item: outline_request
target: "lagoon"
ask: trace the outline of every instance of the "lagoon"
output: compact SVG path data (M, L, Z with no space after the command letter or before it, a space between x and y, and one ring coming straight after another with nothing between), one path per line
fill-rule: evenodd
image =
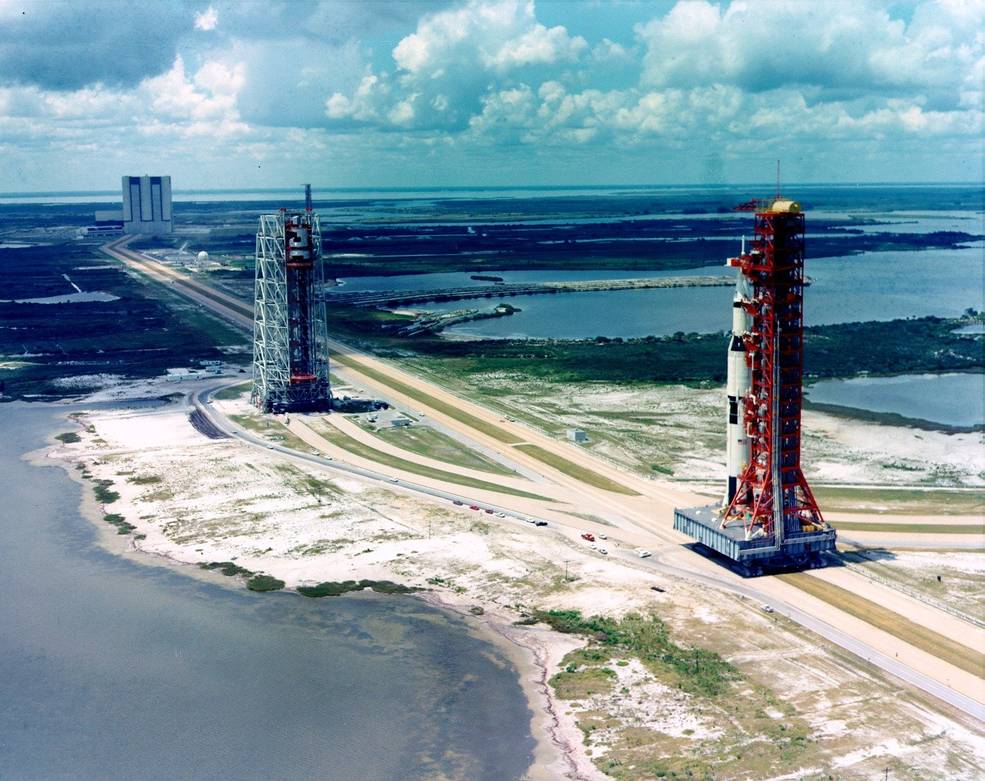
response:
M512 665L498 649L472 636L463 621L408 597L352 596L314 601L291 593L259 594L194 578L172 568L144 564L104 551L93 528L79 513L79 487L59 468L30 466L19 455L41 446L52 431L71 430L62 417L72 406L0 404L0 569L4 576L4 596L0 603L0 653L5 665L0 681L0 779L191 778L381 780L419 780L448 777L493 781L520 778L532 761L531 715Z
M905 375L890 377L865 377L820 381L806 388L805 394L808 401L876 412L893 413L909 418L923 420L950 426L965 427L985 425L985 373L948 373L938 374Z
M807 326L928 316L959 317L967 308L984 309L985 271L982 246L953 250L903 251L877 252L812 260L808 258L806 271L812 283L805 292L805 319ZM504 301L523 310L509 317L476 321L447 329L447 334L477 338L592 338L599 336L627 338L668 335L678 331L708 333L730 328L732 289L725 287L695 287L536 295L431 303L421 306L433 311L452 311L468 307L487 308ZM560 278L591 279L649 277L657 273L615 273L600 271L567 272L579 276L561 277L555 272L490 272L511 281L547 281ZM417 278L416 289L459 286L462 275L422 275L430 279ZM735 273L720 265L665 273L659 276ZM401 289L382 286L387 278L366 278L362 289ZM412 277L404 277L398 284L409 285Z

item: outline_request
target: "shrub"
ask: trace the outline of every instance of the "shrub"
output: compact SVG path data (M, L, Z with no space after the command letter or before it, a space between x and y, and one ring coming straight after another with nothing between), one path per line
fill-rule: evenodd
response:
M249 590L257 592L265 592L279 590L285 586L285 582L281 580L265 574L258 574L250 578L246 584Z

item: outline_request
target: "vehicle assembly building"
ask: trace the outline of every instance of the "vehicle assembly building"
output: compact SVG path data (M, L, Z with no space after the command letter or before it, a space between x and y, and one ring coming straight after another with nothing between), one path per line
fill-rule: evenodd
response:
M122 176L122 211L123 233L128 234L163 235L173 233L171 180L171 176Z
M312 212L310 191L307 187L305 213L288 216L286 209L260 217L256 243L253 382L251 400L264 412L327 410L331 403L328 360L321 236L318 216Z
M675 510L674 527L739 564L744 574L757 574L767 570L822 565L824 552L834 550L836 531L824 521L800 466L803 363L803 313L805 221L798 203L778 197L767 205L755 205L755 237L751 250L727 261L739 270L732 307L733 325L728 351L727 396L727 484L721 505Z

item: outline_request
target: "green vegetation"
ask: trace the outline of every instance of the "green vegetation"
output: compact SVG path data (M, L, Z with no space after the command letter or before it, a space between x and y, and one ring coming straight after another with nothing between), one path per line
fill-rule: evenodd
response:
M422 476L473 488L528 498L548 501L547 497L528 492L416 463L377 449L358 441L332 426L328 426L320 434L331 443L353 454L383 465Z
M375 592L385 594L406 594L415 592L419 589L385 580L376 581L363 579L359 581L323 582L313 586L306 586L298 587L297 591L304 596L315 598L330 596L339 596L347 593L370 589Z
M207 570L219 570L224 576L235 576L240 575L249 577L253 575L253 572L230 561L224 561L222 562L212 562L199 564L199 568Z
M245 393L249 388L250 382L244 382L224 388L214 393L212 397L217 400L235 400Z
M332 359L386 386L399 393L422 403L478 431L507 444L515 444L522 441L511 433L499 427L478 418L463 410L459 406L444 402L418 389L389 376L368 366L363 362L348 355L333 353Z
M619 620L600 616L585 617L577 610L535 611L536 618L562 633L577 634L591 638L593 647L620 651L636 656L647 665L672 674L680 688L688 692L710 697L718 696L727 690L730 683L741 677L737 670L717 654L700 648L689 648L678 645L671 640L666 625L655 615L643 616L632 612Z
M110 490L109 487L113 485L113 481L106 479L101 479L94 482L93 490L96 500L102 504L110 504L118 500L120 496L118 492Z
M140 476L129 478L126 481L137 485L153 485L162 482L162 477L155 475L148 475L144 476Z
M87 289L115 294L119 300L57 305L0 303L0 317L9 327L0 331L0 377L5 385L5 400L30 396L44 400L76 395L93 390L86 382L74 387L68 380L74 376L115 375L130 378L143 378L161 375L166 368L212 359L239 360L216 349L221 345L240 345L244 337L163 286L153 284L108 263L93 244L71 242L18 249L16 259L8 255L11 251L0 249L0 262L4 261L5 299L34 298L71 292L62 274L78 277L82 268ZM30 352L30 362L6 363L5 356L14 357ZM135 325L131 328L120 329L123 322Z
M114 514L105 514L103 518L104 521L116 527L119 535L127 534L135 530L136 526L126 521L122 515L113 513Z
M985 525L979 524L884 523L851 522L843 521L832 521L831 525L840 530L846 531L911 533L928 534L968 534L981 535L985 534Z
M549 680L559 700L578 700L594 694L607 693L613 690L616 674L612 669L601 667L589 667L579 670L563 671L556 674Z
M592 340L498 340L452 341L430 336L398 339L384 331L361 330L345 323L340 311L339 333L345 333L380 353L399 357L410 352L433 363L440 359L440 371L466 377L490 372L522 375L530 378L563 383L598 382L627 383L715 381L725 382L724 342L721 334L678 333L670 336L629 339L599 337ZM985 365L985 342L952 333L967 320L930 317L882 322L868 322L809 327L805 331L805 369L809 377L849 377L865 372L876 375L980 369Z
M779 702L769 690L748 681L734 666L708 650L678 645L669 636L667 628L658 617L629 614L619 620L596 616L587 618L577 611L536 611L531 619L545 621L558 631L588 636L590 644L563 657L561 670L550 681L559 699L571 701L587 746L592 749L595 730L606 730L607 753L595 760L601 770L621 781L651 781L655 778L691 779L766 778L816 763L809 726L789 705ZM619 668L627 667L632 658L638 659L650 675L665 685L678 688L694 696L687 706L701 718L713 723L720 732L710 739L679 737L629 723L619 715L621 698L640 698L632 682L617 689ZM603 699L584 703L589 696Z
M892 635L909 644L975 675L981 675L985 665L985 654L948 638L874 602L859 596L847 590L806 573L791 573L776 576L788 583Z
M262 435L266 439L291 449L306 452L310 451L310 446L294 434L278 421L252 415L228 415L229 419L246 429Z
M246 585L249 590L257 592L266 592L279 590L284 588L285 582L281 580L265 574L256 574L247 581Z
M80 442L81 440L80 436L74 432L68 432L55 435L55 439L67 444Z
M449 436L428 426L412 426L400 428L384 428L374 434L383 441L394 446L435 459L459 466L506 476L515 476L514 472L501 464L468 447Z
M981 516L985 511L985 492L949 489L891 488L886 487L866 488L835 486L816 486L814 493L822 507L830 511L858 512L863 511L870 514L911 514L918 515L935 514Z
M277 464L273 466L277 472L284 476L285 482L294 490L299 493L307 493L317 499L328 496L340 496L343 492L330 481L313 476L290 464Z
M609 491L626 495L635 496L640 495L637 491L622 485L598 473L574 463L560 455L534 444L527 443L514 446L520 450L565 474L589 485Z

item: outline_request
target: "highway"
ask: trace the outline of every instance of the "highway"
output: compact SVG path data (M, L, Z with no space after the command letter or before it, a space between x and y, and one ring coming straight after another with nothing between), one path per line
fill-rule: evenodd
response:
M384 398L397 400L403 407L424 410L431 418L502 454L567 490L570 503L591 514L611 515L614 507L628 527L604 530L624 545L649 547L657 552L656 561L649 560L644 564L671 575L743 595L773 609L889 673L979 719L985 718L981 680L861 622L773 577L748 581L681 546L688 540L657 519L668 518L672 506L702 501L696 497L622 472L579 449L503 419L492 412L333 339L330 345L338 366L364 386L379 391ZM192 404L218 429L253 445L327 469L351 474L443 500L474 504L473 496L440 489L426 481L390 474L273 445L230 424L207 401L212 389L195 397ZM166 266L126 250L126 239L108 244L104 251L129 267L169 286L243 329L252 330L252 308L228 294L212 289ZM603 528L546 504L503 494L501 501L480 504L517 522L530 517L550 517L552 524L569 534ZM569 465L563 469L541 456L515 447L519 444L542 448ZM865 579L856 575L859 594L875 593ZM942 613L936 627L952 627L955 619ZM623 490L613 492L598 481L611 481ZM585 471L590 476L587 484L572 467ZM967 643L969 635L959 632L958 641Z

